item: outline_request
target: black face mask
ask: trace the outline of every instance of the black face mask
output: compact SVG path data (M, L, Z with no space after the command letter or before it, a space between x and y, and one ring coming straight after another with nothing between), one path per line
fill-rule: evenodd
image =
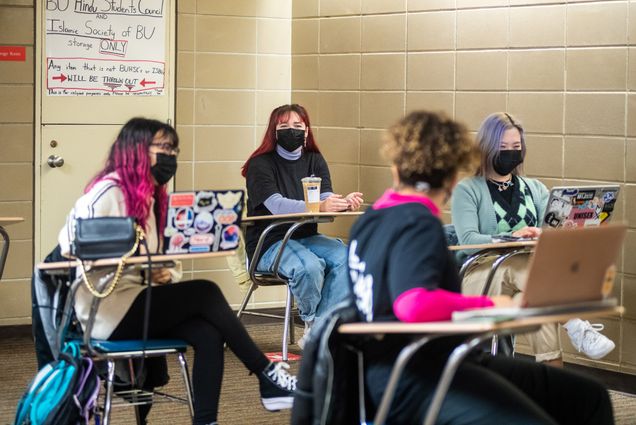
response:
M505 176L509 174L519 165L523 162L522 154L522 150L501 150L498 156L493 162L493 168L496 173L502 176Z
M288 129L280 129L276 131L277 139L277 143L284 149L289 152L293 152L304 144L305 140L305 129L286 128Z
M177 156L160 153L156 153L157 163L150 168L151 173L158 185L163 185L167 183L175 174L177 169Z

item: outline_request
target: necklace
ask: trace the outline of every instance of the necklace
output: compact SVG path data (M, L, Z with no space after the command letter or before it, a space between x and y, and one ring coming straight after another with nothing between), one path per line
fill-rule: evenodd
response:
M500 182L492 179L489 179L490 182L497 186L498 191L502 192L506 190L514 185L514 184L511 178L510 180L504 182Z

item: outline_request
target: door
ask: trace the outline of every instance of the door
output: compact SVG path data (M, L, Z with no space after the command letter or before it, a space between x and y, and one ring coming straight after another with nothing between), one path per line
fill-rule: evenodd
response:
M58 233L64 223L66 216L92 176L103 167L108 151L120 128L120 125L42 125L42 146L40 158L40 209L41 213L39 233L41 237L41 245L40 259L45 256L56 246Z
M57 236L66 216L90 179L103 166L109 149L122 125L132 117L141 116L174 123L175 84L175 28L176 16L174 0L145 0L141 2L118 3L106 2L78 2L67 0L49 0L45 2L38 2L36 34L38 40L36 73L35 220L35 262L40 261L57 244Z

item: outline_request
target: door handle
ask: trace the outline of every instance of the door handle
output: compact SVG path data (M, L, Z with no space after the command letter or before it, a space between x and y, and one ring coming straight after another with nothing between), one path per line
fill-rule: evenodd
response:
M64 164L64 160L61 156L55 155L50 155L47 159L47 163L51 168L55 168L62 167Z

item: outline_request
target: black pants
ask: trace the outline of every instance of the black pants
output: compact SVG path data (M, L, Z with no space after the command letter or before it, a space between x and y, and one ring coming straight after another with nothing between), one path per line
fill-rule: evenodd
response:
M564 370L526 360L479 354L465 360L459 368L453 380L438 417L437 424L543 424L602 425L614 423L612 407L608 392L601 384L587 377ZM422 423L442 371L446 356L423 350L411 359L400 380L387 421L395 424ZM376 358L372 364L367 363L366 378L367 391L374 405L378 407L393 364Z
M223 374L224 356L223 343L227 343L229 347L251 372L260 373L270 362L255 344L230 307L217 285L213 282L202 280L195 280L176 284L153 287L148 334L150 338L178 338L187 341L194 349L194 364L192 369L195 417L195 423L208 423L216 421ZM142 333L146 294L144 289L135 300L128 311L111 336L111 340L140 338Z

